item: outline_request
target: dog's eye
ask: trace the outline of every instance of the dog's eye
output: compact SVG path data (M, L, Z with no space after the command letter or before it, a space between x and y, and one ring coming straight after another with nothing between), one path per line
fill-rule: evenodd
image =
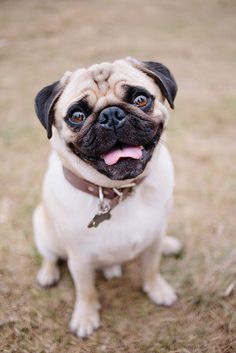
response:
M70 119L72 123L79 123L83 121L83 119L84 121L86 117L84 113L80 111L77 111L73 113L69 119Z
M145 107L148 103L148 99L147 97L143 95L140 95L138 96L134 99L133 104L140 108L141 108Z

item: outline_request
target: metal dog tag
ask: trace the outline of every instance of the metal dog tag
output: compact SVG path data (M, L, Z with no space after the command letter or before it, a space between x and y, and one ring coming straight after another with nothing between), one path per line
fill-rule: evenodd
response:
M98 207L98 212L93 218L88 225L88 228L96 227L101 223L106 220L109 220L111 217L110 209L111 210L110 204L103 199L101 200L100 201Z
M88 225L88 228L97 227L98 227L99 224L106 220L109 220L111 218L111 214L109 210L107 213L104 213L96 214L93 218Z

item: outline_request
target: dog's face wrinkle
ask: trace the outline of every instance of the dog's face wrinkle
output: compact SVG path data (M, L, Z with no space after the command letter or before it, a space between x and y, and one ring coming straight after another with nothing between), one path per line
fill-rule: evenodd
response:
M85 137L84 135L84 139L83 143L86 148L93 146L94 143L96 139L96 135L91 133L91 131L90 129L88 133L87 134L86 139L85 141Z
M152 121L145 119L146 120L135 117L137 116L132 116L132 119L130 119L130 124L136 129L140 130L144 131L143 130L147 131L147 133L150 133L154 128L155 130L155 123Z

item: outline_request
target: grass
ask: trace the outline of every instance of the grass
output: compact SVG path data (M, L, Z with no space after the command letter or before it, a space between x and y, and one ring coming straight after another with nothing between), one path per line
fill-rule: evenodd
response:
M7 353L51 352L112 353L232 353L236 351L236 301L235 290L226 298L223 294L228 286L236 281L235 219L236 191L235 137L236 127L235 63L236 59L235 39L235 2L231 0L218 1L182 0L174 2L167 0L93 1L39 1L20 0L16 2L4 0L1 4L0 22L1 26L0 44L2 73L0 107L1 116L0 139L1 160L0 177L1 184L0 195L0 304L0 351ZM74 294L73 286L66 266L62 266L62 279L58 287L44 291L36 286L35 277L41 260L34 247L31 223L31 214L40 197L41 184L49 149L45 133L35 117L33 106L34 97L41 87L59 78L64 71L104 60L110 60L130 54L141 59L162 61L172 69L179 85L179 92L168 129L168 144L171 150L176 170L175 203L169 226L169 232L183 241L185 248L180 257L163 259L163 272L178 291L180 301L172 308L164 308L153 305L140 290L139 263L135 261L126 265L123 278L107 283L99 275L97 284L102 305L102 326L89 340L80 341L69 332L67 325L73 308Z

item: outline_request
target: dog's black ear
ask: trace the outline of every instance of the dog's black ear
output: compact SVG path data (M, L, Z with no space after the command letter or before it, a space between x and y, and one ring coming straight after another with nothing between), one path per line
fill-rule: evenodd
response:
M50 139L52 136L52 127L54 116L54 108L55 104L59 97L62 91L62 87L61 86L60 81L57 81L52 84L43 88L37 95L35 99L35 110L38 117L40 121L47 131L47 137Z
M160 63L156 62L148 61L144 61L143 64L144 66L143 71L152 78L159 87L162 93L162 94L167 100L171 108L174 109L174 100L176 96L177 90L177 85L175 80L172 74L166 66Z

